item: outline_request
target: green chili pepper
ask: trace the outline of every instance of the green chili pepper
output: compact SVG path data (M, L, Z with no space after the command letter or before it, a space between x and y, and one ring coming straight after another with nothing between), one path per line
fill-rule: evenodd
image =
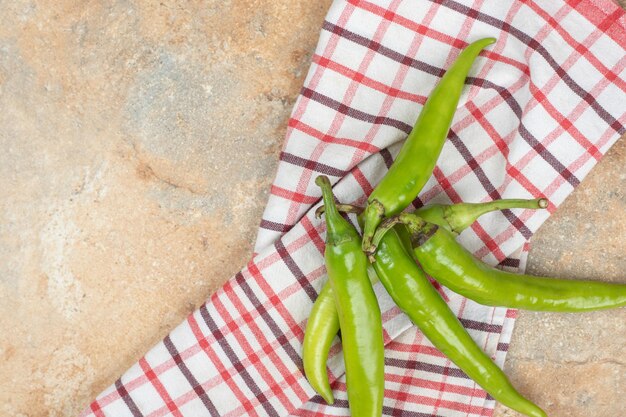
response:
M379 279L399 308L408 315L411 320L434 345L471 378L482 387L496 400L510 408L532 417L546 417L545 412L517 392L501 369L488 357L474 341L440 295L430 283L424 273L407 251L396 231L404 226L398 225L393 229L389 230L380 241L375 256L376 260L373 264Z
M305 374L312 388L329 404L334 404L334 399L328 378L326 363L332 342L340 329L339 319L335 305L334 295L330 281L327 281L318 295L308 318L303 340L302 355ZM337 210L347 213L359 213L363 210L353 205L336 204ZM315 213L319 219L324 212L322 204ZM376 278L373 273L370 278Z
M454 291L481 304L538 311L569 312L577 312L607 309L626 305L626 284L584 280L568 280L511 273L494 268L477 259L457 242L451 232L411 214L403 213L397 217L390 219L377 230L374 242L379 241L384 232L398 222L406 224L411 236L415 255L425 271L439 282Z
M361 249L360 236L354 227L341 216L335 205L330 182L326 176L318 176L315 183L321 188L326 209L325 214L327 229L325 256L326 268L333 292L341 330L343 353L346 370L347 391L350 410L353 417L381 417L382 411L384 388L384 348L381 316L379 306L367 273L368 263L367 258Z
M485 38L468 45L459 55L431 93L423 107L413 128L394 162L388 172L369 196L367 206L363 214L365 222L362 241L363 250L369 254L373 253L372 238L377 227L384 218L393 216L406 208L417 196L431 175L446 138L469 71L475 59L483 48L495 42L495 38Z
M332 289L328 281L322 289L315 302L308 319L305 331L303 345L303 361L305 374L312 387L328 404L332 404L334 400L328 379L326 364L330 347L335 336L340 328L334 301ZM499 210L517 208L537 209L547 207L547 199L526 200L522 199L503 199L482 203L461 203L453 205L445 205L439 204L422 207L415 212L429 221L454 232L459 233L473 223L478 217L489 212ZM411 247L410 237L405 227L396 230L406 249ZM338 211L360 214L362 209L355 206L344 204L337 204ZM319 218L324 211L324 206L320 206L315 213ZM371 277L373 285L377 280L376 275L372 273Z
M328 280L318 295L308 319L304 335L302 355L305 375L313 389L329 404L334 404L334 399L328 378L326 366L329 351L333 340L340 328L339 320L336 307L332 288Z

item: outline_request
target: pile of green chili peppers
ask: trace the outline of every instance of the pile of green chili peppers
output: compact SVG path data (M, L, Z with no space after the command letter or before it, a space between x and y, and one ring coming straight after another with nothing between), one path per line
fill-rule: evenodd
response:
M410 213L403 212L416 197L432 173L448 133L468 72L479 53L496 39L489 38L476 41L463 50L429 96L412 130L389 171L370 195L364 208L336 203L329 180L324 176L317 177L316 182L322 191L324 205L318 209L317 216L324 214L327 228L325 253L328 281L319 294L308 320L303 343L304 371L312 387L330 405L334 400L325 367L332 341L340 329L346 372L346 386L352 417L378 417L382 415L384 388L384 344L380 309L372 285L378 279L397 305L435 346L497 401L527 416L546 417L546 413L516 390L503 372L477 345L428 279L426 273L450 289L481 304L539 311L576 312L613 308L626 305L626 285L582 280L566 280L509 273L489 266L475 258L455 240L455 236L470 225L481 215L492 211L515 208L538 209L547 208L547 200L540 198L532 200L507 199L478 204L430 205ZM356 212L362 235L341 215ZM371 265L375 271L375 278L367 274Z

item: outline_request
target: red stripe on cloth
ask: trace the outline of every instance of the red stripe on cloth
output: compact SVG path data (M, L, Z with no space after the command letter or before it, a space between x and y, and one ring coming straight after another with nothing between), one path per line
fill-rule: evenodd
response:
M621 7L610 0L587 0L583 1L577 0L568 0L567 3L571 5L575 10L589 20L593 25L598 27L607 22L607 17L610 17L613 23L607 26L603 29L604 33L610 37L619 44L623 45L623 42L626 37L626 13Z
M407 342L402 340L395 339L389 342L387 346L390 352L396 357L401 353L418 353L426 355L436 359L446 357L443 353L429 343L414 343L414 338ZM414 331L422 336L422 340L425 342L425 340L422 333L412 328L406 331ZM410 363L419 362L425 362L410 358L408 354L406 360L414 360Z
M363 150L369 153L375 153L380 151L380 149L370 144L363 144L359 141L351 139L338 137L329 135L322 132L296 118L292 117L288 123L289 126L315 138L323 142L343 145L355 148L361 147Z
M459 203L462 201L461 197L453 187L448 177L445 176L445 175L437 165L433 171L433 175L441 187L442 191L444 191L452 203L455 204Z
M302 193L298 192L291 191L273 184L271 187L271 193L275 195L286 199L294 202L306 204L310 205L320 200L320 197L314 196L309 196Z
M497 245L500 245L513 237L515 230L511 228L508 228L503 231L494 237L493 240ZM525 210L519 217L511 215L512 216L523 224L525 224L528 220L528 219L534 215L535 211L531 210ZM488 255L491 251L486 247L484 247L474 252L475 256L480 259ZM503 259L497 259L499 265L510 266L514 265L507 265L507 261L508 257ZM511 210L505 210L501 212L510 221L507 213ZM519 266L519 260L515 260L518 264L515 268L520 267Z
M385 378L386 381L402 384L402 386L411 386L426 389L436 389L432 380L421 378L412 374L401 376L390 373ZM470 396L475 394L475 389L452 383L448 383L446 386L445 392ZM408 370L415 371L413 368L407 367ZM397 391L400 396L403 391Z
M361 170L357 167L355 167L351 172L359 185L363 190L366 195L370 195L373 190L373 187L367 179L366 177Z
M312 59L317 64L334 71L346 77L357 81L366 86L395 98L399 98L418 103L423 105L425 102L427 97L398 89L385 84L355 71L350 68L329 59L316 54Z
M105 415L100 406L98 402L98 400L94 400L90 405L89 408L94 414L97 417L105 417ZM86 415L84 411L81 415L81 416Z
M389 388L385 390L385 396L387 400L400 400L406 403L435 407L438 400L426 394L416 394L412 392L399 391L394 389ZM443 399L439 402L441 407L450 410L481 415L485 410L483 406L470 405L456 401L446 400ZM419 388L425 389L436 390L440 384L436 382L423 380L424 382L423 386L419 385L421 379L416 379ZM465 392L464 388L457 385L447 384L445 386L447 393L458 393ZM398 412L403 412L399 415L420 416L427 416L440 415L430 413L426 414L418 413L413 413L409 410L397 408ZM344 381L338 381L332 388L345 392L346 386ZM349 408L346 400L336 400L334 407ZM392 407L385 406L383 410L383 415L396 415L391 413ZM393 382L387 374L385 377L385 381ZM450 372L454 374L455 368L449 368ZM406 364L398 369L406 369ZM486 394L482 390L484 398Z
M492 155L498 154L502 154L505 159L508 157L510 151L508 145L494 127L485 116L480 108L471 101L467 103L467 107L470 113L474 118L474 120L480 124L494 142L495 143L497 150L493 148ZM479 157L474 158L480 165Z
M321 237L319 232L307 217L302 218L302 224L307 234L317 249L319 253L323 255L325 250L325 244Z
M418 386L419 382L417 384L413 384L412 378L415 376L415 372L409 368L405 368L402 372L402 376L398 375L390 374L388 379L385 382L396 379L395 383L399 386L396 389L399 393L398 397L393 405L394 408L401 409L406 408L406 396L402 394L410 391L414 386ZM418 359L422 349L420 349L425 343L425 337L422 332L415 331L412 338L405 343L416 347L408 352L407 360L416 360Z
M139 365L144 373L163 401L173 416L178 417L183 417L180 411L176 405L173 401L168 392L158 378L148 363L144 356L139 361Z
M428 276L428 278L432 286L438 291L440 295L446 302L450 302L450 299L446 293L444 288L440 283L430 276Z
M434 39L444 40L458 49L464 47L463 42L442 32L434 30L423 24L417 23L398 14L393 11L370 2L362 0L346 0L355 6L368 11L379 16L388 21L399 24L419 34L428 36Z

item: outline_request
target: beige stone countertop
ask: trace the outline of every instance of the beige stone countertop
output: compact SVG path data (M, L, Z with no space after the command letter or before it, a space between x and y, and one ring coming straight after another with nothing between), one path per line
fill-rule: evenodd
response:
M291 107L302 85L329 1L250 0L193 2L187 1L0 1L0 293L0 416L73 416L247 262L277 163ZM626 309L575 315L520 312L505 369L515 385L555 417L618 417L626 415L624 358ZM622 279L626 270L626 173L626 144L623 137L533 238L529 273L608 280ZM498 405L495 417L518 415Z

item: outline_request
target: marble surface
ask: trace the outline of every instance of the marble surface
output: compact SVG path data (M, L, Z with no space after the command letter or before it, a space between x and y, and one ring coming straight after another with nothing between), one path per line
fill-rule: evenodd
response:
M247 262L277 162L289 113L303 80L329 0L316 2L272 0L186 2L163 0L159 2L114 0L99 2L0 0L0 245L0 416L73 416ZM520 313L505 370L515 384L554 416L626 416L624 355L626 309L580 315ZM617 281L626 269L625 181L626 146L623 138L533 239L529 267L532 273ZM498 406L495 417L516 415Z

